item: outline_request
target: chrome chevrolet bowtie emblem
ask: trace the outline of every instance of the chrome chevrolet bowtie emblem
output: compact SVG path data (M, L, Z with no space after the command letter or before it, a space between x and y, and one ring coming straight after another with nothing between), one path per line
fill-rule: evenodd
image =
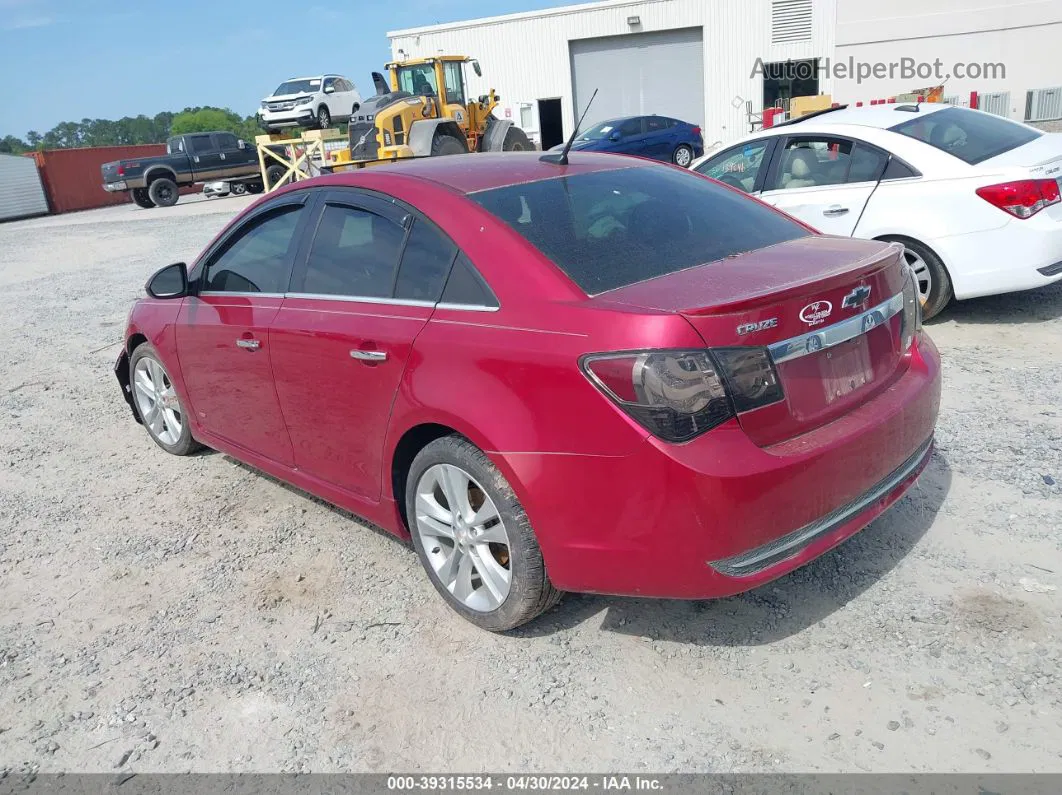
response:
M860 285L843 298L842 308L852 308L860 306L866 303L870 296L871 292L871 287L864 285Z

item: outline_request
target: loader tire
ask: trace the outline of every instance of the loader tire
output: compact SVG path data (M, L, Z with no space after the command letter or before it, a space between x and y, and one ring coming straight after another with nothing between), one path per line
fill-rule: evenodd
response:
M502 147L502 151L531 151L533 147L529 139L522 129L513 126L507 132Z
M439 156L461 154L467 153L467 148L459 141L455 138L449 135L436 135L432 141L431 156Z

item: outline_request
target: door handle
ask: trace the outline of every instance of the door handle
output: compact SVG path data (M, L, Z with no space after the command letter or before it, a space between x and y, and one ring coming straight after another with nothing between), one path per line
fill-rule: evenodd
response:
M224 152L220 153L220 159L224 160L226 157Z
M256 339L237 339L236 342L237 347L249 350L258 350L260 347L260 341Z
M194 156L193 159L193 161L197 163L200 162L200 158L198 156Z
M387 352L378 350L371 350L351 349L350 354L351 358L363 361L374 362L381 362L387 360Z
M838 206L840 205L834 205L823 211L823 215L830 217L840 216L849 213L849 208Z

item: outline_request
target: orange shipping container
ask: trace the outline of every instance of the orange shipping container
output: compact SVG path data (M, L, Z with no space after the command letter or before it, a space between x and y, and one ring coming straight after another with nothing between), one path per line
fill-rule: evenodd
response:
M96 208L131 202L128 193L109 193L103 189L100 167L106 162L165 154L166 144L143 145L49 150L32 153L39 170L52 213L59 213ZM181 190L182 194L196 192L195 187L186 187Z

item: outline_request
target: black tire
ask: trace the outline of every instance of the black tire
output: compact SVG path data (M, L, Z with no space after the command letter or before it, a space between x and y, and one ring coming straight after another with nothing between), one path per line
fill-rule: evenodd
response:
M675 150L672 157L672 162L677 165L684 168L689 168L694 159L694 153L691 146L684 144L680 144Z
M261 182L255 181L257 182L246 183L247 191L252 194L261 194L264 190L264 184Z
M330 127L332 122L330 113L328 109L324 104L318 108L316 119L318 127L322 129L326 129Z
M939 257L927 246L919 241L903 236L882 236L881 240L901 242L909 253L905 256L910 263L913 255L924 262L929 273L929 290L922 303L922 319L928 320L940 314L952 300L954 294L949 274ZM922 294L924 283L920 279L919 290Z
M507 132L502 147L502 151L532 151L534 147L523 130L515 126L511 126Z
M151 183L148 189L149 198L156 206L163 207L169 207L174 205L178 202L179 196L179 192L177 184L173 180L166 178L158 178Z
M244 183L230 183L230 194L235 196L247 194L248 190L248 186Z
M278 164L267 167L266 174L268 184L270 188L275 187L279 184L286 184L290 179L290 177L284 179L283 183L279 182L285 177L286 169Z
M136 392L136 366L141 360L151 359L160 367L165 376L166 382L170 381L169 374L154 348L149 343L143 342L132 353L129 363L130 382L134 393L134 405L138 415L144 423L145 430L153 441L161 448L171 454L179 456L189 455L201 449L202 445L194 439L191 433L188 420L188 413L184 403L180 396L176 394L176 399L182 420L181 425L181 433L175 442L167 443L157 437L148 425L141 411Z
M441 156L467 153L467 147L464 143L449 135L441 134L436 134L432 142L431 152L431 156Z
M130 190L132 202L144 209L150 209L156 206L150 197L148 189L144 188L134 188Z
M424 447L415 457L406 478L405 506L407 519L417 554L434 587L453 610L478 627L493 632L507 631L530 621L555 605L564 595L550 583L541 552L528 518L512 489L499 471L481 450L461 436L453 435L435 440ZM416 529L416 492L418 483L426 471L437 464L450 464L461 468L478 482L497 508L509 540L510 591L504 600L494 611L486 612L470 609L455 598L442 582L429 561L420 535Z

